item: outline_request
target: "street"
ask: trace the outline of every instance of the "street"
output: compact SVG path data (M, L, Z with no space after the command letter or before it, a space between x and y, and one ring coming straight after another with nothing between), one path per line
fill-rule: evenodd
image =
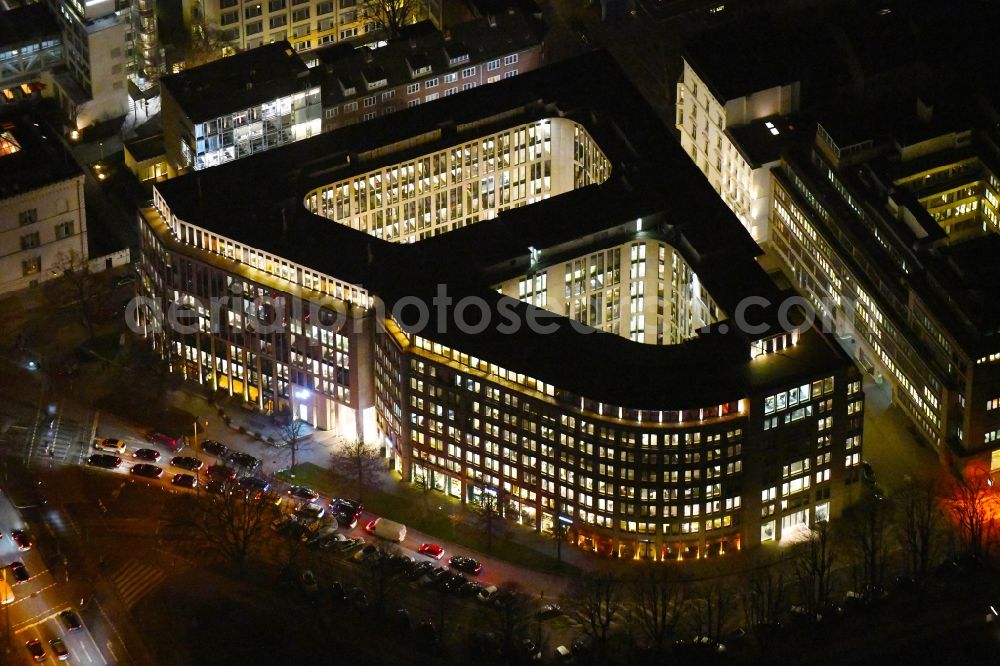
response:
M50 641L58 638L63 640L75 664L111 664L120 663L106 647L107 655L100 649L86 626L76 631L70 631L60 622L59 614L66 610L76 610L79 600L71 591L65 571L60 566L54 571L47 568L42 556L36 548L20 552L10 532L19 528L31 535L31 529L39 526L26 524L7 494L0 495L0 530L4 531L0 543L0 559L5 569L5 578L11 585L16 599L3 608L5 624L4 643L11 651L4 663L32 663L31 657L24 646L27 641L38 638L48 653L52 653ZM13 578L10 563L22 561L30 578L24 582L18 582Z

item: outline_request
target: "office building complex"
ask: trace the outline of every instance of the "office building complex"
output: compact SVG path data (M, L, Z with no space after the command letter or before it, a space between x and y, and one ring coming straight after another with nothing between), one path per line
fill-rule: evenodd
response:
M310 53L323 80L323 127L325 131L460 92L483 84L496 82L541 66L544 25L533 17L511 9L503 13L466 21L442 33L427 21L410 27L403 36L375 49L356 48L348 44L336 44Z
M150 344L183 378L252 402L258 408L377 443L405 481L420 479L467 503L494 493L503 516L536 530L564 532L580 547L622 557L667 560L715 556L763 541L790 538L806 526L838 516L860 466L863 404L859 373L837 343L814 327L781 325L788 304L755 260L760 251L607 54L594 53L353 126L154 185L153 205L140 211L142 324Z
M285 41L262 47L163 78L161 106L167 161L172 171L200 170L318 134L321 129L321 103L320 88L303 62Z
M738 89L738 127L730 127L732 95L727 94L735 71L719 54L720 44L744 52L731 30L723 42L700 38L690 51L678 97L677 117L687 151L738 215L751 205L751 226L767 226L768 248L792 282L835 327L844 345L868 372L891 385L895 401L945 460L972 455L992 457L992 469L1000 471L1000 339L994 286L1000 279L990 258L998 244L998 164L995 83L977 65L984 53L996 51L992 35L966 29L943 41L928 36L989 9L979 6L911 14L902 2L894 8L852 9L837 20L778 34L747 33L756 77L734 77L754 84ZM726 153L739 155L737 172L750 175L750 189L733 196L712 165L726 162ZM757 200L768 202L766 209L752 207Z
M0 293L22 289L61 275L64 269L88 258L87 229L84 199L84 175L55 135L29 120L12 117L0 115Z

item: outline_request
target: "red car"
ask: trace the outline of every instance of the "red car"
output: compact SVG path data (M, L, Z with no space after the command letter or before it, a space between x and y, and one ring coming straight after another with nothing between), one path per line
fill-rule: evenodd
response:
M440 545L428 543L424 543L418 548L418 552L429 557L436 559L441 559L444 553L444 549Z

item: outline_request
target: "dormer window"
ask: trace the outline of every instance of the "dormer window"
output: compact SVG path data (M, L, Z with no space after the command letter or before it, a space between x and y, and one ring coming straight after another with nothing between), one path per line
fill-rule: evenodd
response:
M428 75L431 73L432 69L430 61L424 53L416 53L407 56L406 58L412 78Z
M375 89L383 87L387 85L387 77L383 68L377 65L374 65L364 68L362 75L369 91Z
M469 51L462 42L453 42L445 46L445 51L448 58L450 66L454 66L468 62L470 58Z

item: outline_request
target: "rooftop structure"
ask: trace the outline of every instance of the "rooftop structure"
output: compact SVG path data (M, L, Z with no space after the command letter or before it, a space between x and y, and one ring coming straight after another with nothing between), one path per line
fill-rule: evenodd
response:
M541 20L512 9L505 12L460 23L442 33L429 22L408 26L401 37L378 48L354 48L346 44L338 44L318 50L310 54L316 64L315 70L323 79L324 131L394 111L516 75L541 66L541 51L545 30Z
M162 95L161 106L166 154L172 170L201 169L313 135L320 132L320 88L301 59L287 42L278 42L161 78Z

